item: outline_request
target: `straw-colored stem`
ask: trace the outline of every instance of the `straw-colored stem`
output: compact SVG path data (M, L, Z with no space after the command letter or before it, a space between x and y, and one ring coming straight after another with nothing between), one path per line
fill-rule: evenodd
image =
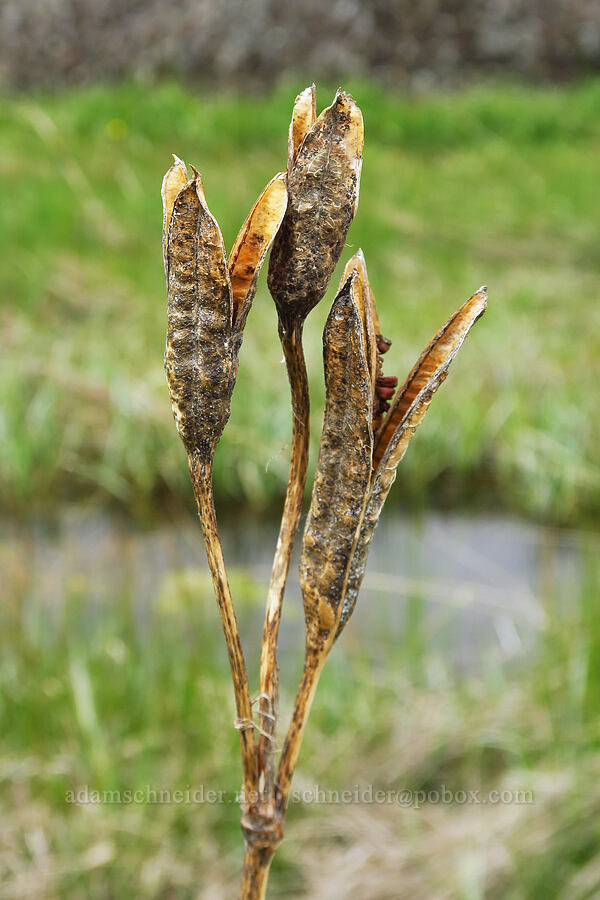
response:
M267 737L261 736L259 740L258 762L259 772L264 773L264 795L267 801L272 798L275 766L274 757L279 695L279 672L277 658L277 644L283 598L295 536L298 528L301 513L309 450L309 396L307 376L302 344L303 321L297 320L287 322L279 318L279 333L287 368L291 394L292 416L292 439L289 477L268 594L264 626L260 666L261 728Z
M275 787L275 804L277 813L283 820L287 807L290 787L301 746L305 728L320 676L327 654L326 652L314 652L307 649L302 677L299 686L290 723L284 744L280 760Z
M242 828L245 838L245 851L239 900L264 900L271 860L283 836L283 829L287 808L291 783L302 741L304 730L326 656L325 652L318 653L307 651L304 668L283 750L273 794L258 804L254 814L246 813L242 818Z
M212 463L195 456L189 459L191 476L205 543L207 555L227 648L233 681L241 748L244 792L246 799L256 797L258 783L256 764L254 732L252 722L252 712L246 667L236 618L226 572L221 543L218 535L212 483Z
M263 847L247 843L245 848L241 883L240 887L239 900L265 900L267 884L271 861L276 847Z

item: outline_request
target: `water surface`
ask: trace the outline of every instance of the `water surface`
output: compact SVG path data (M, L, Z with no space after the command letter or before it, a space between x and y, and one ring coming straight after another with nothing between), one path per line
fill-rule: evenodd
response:
M505 516L429 513L421 519L392 513L384 516L374 538L361 597L341 642L349 652L359 650L374 658L402 652L408 636L416 634L432 649L461 665L478 666L487 659L516 657L530 649L546 614L546 600L549 595L574 596L581 584L583 556L591 542L599 547L599 536L548 528ZM132 604L141 630L176 578L186 573L202 582L209 577L198 522L192 515L146 530L132 530L131 524L96 510L65 509L52 525L40 523L23 528L4 521L0 528L0 547L9 593L18 593L23 609L41 609L49 622L64 612L66 599L75 591L82 593L92 617L127 595ZM258 653L264 602L278 523L228 519L222 530L226 560L233 570L244 570L253 586L251 597L241 597L239 616L247 652ZM282 657L297 659L302 643L302 610L298 583L296 550L290 577L281 636ZM197 602L213 604L206 584Z

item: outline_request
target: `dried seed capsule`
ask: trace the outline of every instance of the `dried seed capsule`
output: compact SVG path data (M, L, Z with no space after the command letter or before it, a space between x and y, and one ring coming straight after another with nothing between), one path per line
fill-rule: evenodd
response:
M168 289L168 325L165 364L175 421L188 453L210 459L229 416L231 396L237 372L237 356L244 326L256 289L259 272L283 217L287 202L285 173L279 173L269 182L254 205L236 239L228 265L220 228L208 210L199 172L192 166L194 178L188 182L185 164L175 156L175 162L163 178L163 247Z
M362 116L359 109L349 95L339 90L332 105L324 110L302 140L288 178L288 207L274 244L270 259L268 284L282 321L302 321L324 295L343 246L357 206L364 134Z
M487 302L486 288L482 287L439 330L419 358L399 392L376 438L372 481L355 552L350 565L343 605L336 636L340 634L353 611L364 574L369 547L385 500L395 479L398 466L418 425L422 420L434 393L446 378L451 363L472 326L485 311Z
M166 267L168 275L168 321L165 366L175 421L188 454L197 454L204 459L210 459L229 416L231 393L235 376L234 357L232 350L232 326L233 304L224 245L220 229L206 206L200 180L197 175L177 193L173 204L166 240Z
M300 575L307 630L307 645L314 650L322 650L335 628L348 570L364 509L365 500L370 478L372 451L372 401L371 382L365 350L363 323L356 299L358 278L354 274L343 286L335 299L324 330L324 359L326 390L326 401L321 442L310 509L307 519L300 562Z

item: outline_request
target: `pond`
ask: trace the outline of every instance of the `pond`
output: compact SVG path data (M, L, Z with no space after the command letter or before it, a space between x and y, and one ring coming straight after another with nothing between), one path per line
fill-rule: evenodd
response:
M518 657L530 649L547 613L547 597L575 597L582 584L585 554L600 547L599 535L540 526L506 516L429 512L420 519L391 512L383 518L374 539L359 604L342 640L346 652L361 652L374 659L402 652L408 640L416 637L439 656L461 666L478 667L485 661ZM5 521L0 524L0 558L9 594L18 595L22 610L40 611L49 623L64 612L66 600L74 591L83 594L91 615L97 616L125 595L133 607L140 631L175 584L200 585L198 601L207 605L207 621L211 621L211 595L199 523L190 515L147 530L132 530L131 524L103 512L68 508L53 522L21 526ZM247 654L258 654L264 602L278 523L228 518L222 529L225 557L233 572L243 572L252 598L241 597L239 619ZM291 569L280 641L282 659L297 661L302 645L302 612L298 581L297 548Z

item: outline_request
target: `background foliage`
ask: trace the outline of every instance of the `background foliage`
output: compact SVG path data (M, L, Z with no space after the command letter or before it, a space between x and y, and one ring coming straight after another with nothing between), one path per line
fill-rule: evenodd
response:
M2 288L0 376L0 900L228 898L234 895L241 855L237 804L74 804L66 802L66 791L213 788L234 799L240 776L228 668L195 520L183 449L173 427L162 364L166 301L160 253L160 181L173 152L198 165L228 247L265 181L286 164L286 133L293 97L311 79L319 79L318 107L328 104L338 79L353 92L365 115L366 143L360 207L342 261L362 245L391 349L385 371L402 379L433 332L482 282L489 285L490 308L465 345L402 465L375 544L391 559L389 572L370 572L356 617L326 668L301 757L296 787L346 788L365 783L382 790L528 790L535 796L529 805L426 804L419 809L371 804L294 804L270 885L272 897L473 900L587 900L599 896L600 648L598 543L600 419L596 399L600 339L598 209L600 6L593 0L549 0L290 3L195 0L6 0L0 6L0 273ZM290 427L287 383L264 274L246 332L230 422L215 460L219 514L233 508L236 530L225 530L227 559L245 547L250 563L232 568L232 583L254 686L272 519L285 485ZM392 503L426 512L436 505L474 511L473 524L457 529L441 517L446 556L436 561L414 517L395 530ZM283 706L290 709L302 644L302 612L293 576L284 616ZM321 333L334 288L307 322L315 453L322 408ZM516 548L537 534L531 570ZM401 570L410 554L422 560L420 580ZM463 536L485 530L487 556ZM469 577L454 580L447 561L457 558ZM502 594L509 573L517 599ZM540 521L534 529L503 513ZM494 641L480 640L483 619Z
M76 84L133 77L147 81L174 75L215 87L249 85L261 90L292 79L340 80L366 76L389 86L443 87L475 77L512 73L531 80L561 80L600 70L600 9L594 0L428 0L418 3L407 0L331 0L296 0L284 4L271 0L156 0L6 0L0 7L0 81L11 87Z
M367 139L359 210L342 261L361 245L379 304L383 330L393 341L385 371L403 378L432 333L482 282L489 285L490 309L468 343L400 471L392 496L419 502L488 504L562 521L585 522L600 509L599 428L594 371L600 348L599 308L595 299L600 265L597 236L600 81L562 90L490 86L409 102L362 83L352 86L365 114ZM184 456L172 424L162 366L165 323L165 293L160 250L160 181L173 151L202 169L209 204L221 225L228 248L261 187L285 163L285 136L293 89L283 89L262 100L243 96L213 98L169 84L149 91L132 83L118 88L86 88L55 96L29 95L4 100L0 112L0 170L11 197L1 210L4 353L0 362L0 475L7 488L3 502L15 512L81 494L113 499L133 510L152 510L167 494L186 503L190 495ZM282 493L287 475L288 389L276 333L274 309L263 279L249 321L229 425L216 456L217 493L222 500L246 501L260 509ZM313 426L318 437L322 406L321 333L334 287L308 321L307 340L314 401ZM319 105L327 104L331 92L320 89Z

